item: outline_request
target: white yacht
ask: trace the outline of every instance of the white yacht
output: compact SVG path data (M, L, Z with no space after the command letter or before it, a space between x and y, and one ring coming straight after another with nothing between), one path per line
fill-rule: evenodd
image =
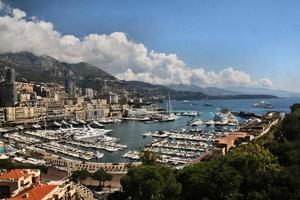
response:
M110 118L103 118L98 121L103 124L114 123L114 120Z
M105 154L97 151L96 153L96 157L97 159L101 159L104 155Z
M78 135L77 134L74 138L78 140L82 139L93 138L102 136L112 131L113 130L107 129L99 129L95 130L95 129L90 128L87 130L85 130Z
M94 128L102 128L106 127L102 124L94 120L90 123L90 127L91 126Z
M191 124L193 126L199 126L203 125L203 121L199 119L192 121Z
M161 115L159 119L157 120L160 122L165 122L174 121L180 118L178 117L180 116L175 115L172 110L172 106L170 98L170 94L169 93L169 98L167 104L167 114L165 115Z
M226 115L220 112L221 113L217 113L214 117L214 121L216 126L223 126L228 125L228 119Z
M266 108L273 108L273 106L271 104L264 101L259 101L257 102L252 105L253 107Z
M196 117L198 114L196 111L190 111L192 112L188 112L187 115L188 116Z
M61 127L62 125L55 121L53 122L53 126L57 127Z
M61 123L63 126L68 126L71 125L64 120L62 120Z

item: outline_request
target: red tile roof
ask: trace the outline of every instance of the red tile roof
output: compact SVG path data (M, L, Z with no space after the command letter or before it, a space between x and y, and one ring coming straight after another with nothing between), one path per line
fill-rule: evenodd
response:
M23 170L25 169L15 169L13 170L12 170L4 174L0 175L0 180L4 180L11 179L17 180L23 177L27 177L31 175L27 173Z
M55 190L58 186L59 185L39 185L37 186L36 186L27 190L25 190L14 197L9 199L10 200L40 200L42 199L51 192Z

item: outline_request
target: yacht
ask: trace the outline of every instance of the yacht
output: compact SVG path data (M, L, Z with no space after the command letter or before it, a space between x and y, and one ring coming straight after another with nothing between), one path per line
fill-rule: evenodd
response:
M252 105L253 107L264 108L273 108L273 106L271 104L264 101L259 101L257 102Z
M180 118L178 117L180 116L175 115L172 110L172 106L170 98L170 93L169 95L169 99L167 103L167 114L165 115L161 115L159 119L157 120L160 122L165 122L174 121Z
M223 113L219 112L221 113L217 113L214 117L214 121L216 126L223 126L228 125L228 120L227 116Z
M80 134L75 136L74 138L77 140L91 138L99 137L104 135L112 131L113 130L107 129L99 129L95 130L91 128L88 129L90 130L85 130L81 133Z
M215 124L215 121L213 120L208 120L210 121L206 121L205 123L207 126L211 126Z
M63 126L68 126L71 125L64 120L62 120L61 123Z
M114 120L110 118L103 118L98 121L103 124L114 123Z
M104 155L105 154L97 151L95 156L96 156L97 159L101 159Z
M61 127L62 125L55 121L53 122L53 126L57 127Z
M40 129L42 127L38 124L34 124L31 126L35 129Z
M174 121L178 119L179 117L173 113L171 113L167 115L162 115L158 121L161 122L165 122Z
M188 112L187 115L187 116L191 116L194 117L198 115L199 114L195 111L190 111L192 112Z
M102 124L94 120L94 122L93 120L90 124L91 127L96 128L102 128L106 127Z
M73 120L72 119L69 123L73 125L79 125L79 123Z
M203 125L203 121L199 119L192 121L191 124L193 126L198 126Z

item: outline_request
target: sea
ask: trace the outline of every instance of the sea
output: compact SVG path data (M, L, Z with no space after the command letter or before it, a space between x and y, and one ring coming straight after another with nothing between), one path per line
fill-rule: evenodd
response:
M295 103L300 103L300 98L277 98L275 99L262 99L226 100L213 100L191 101L186 102L182 101L172 101L173 112L177 112L196 111L202 114L196 118L204 120L208 120L213 118L215 114L219 112L224 108L230 109L233 111L243 111L252 112L258 114L263 114L269 111L278 111L287 113L291 112L289 107ZM183 128L188 128L187 123L193 118L186 116L181 116L178 120L171 122L164 122L147 124L147 123L135 121L125 121L118 123L106 125L106 129L112 129L113 131L109 134L120 139L119 142L120 144L124 144L129 147L123 151L113 152L114 153L104 152L104 157L98 160L93 160L96 162L111 162L115 163L122 162L126 162L130 161L121 157L126 151L131 150L135 150L139 151L143 149L147 144L151 143L152 138L148 137L143 137L142 134L148 131L165 130L169 131L174 130L179 130ZM272 104L273 108L270 109L253 107L252 105L257 102L263 100ZM161 103L157 105L163 108L167 108L165 103ZM205 102L213 105L211 106L204 106Z

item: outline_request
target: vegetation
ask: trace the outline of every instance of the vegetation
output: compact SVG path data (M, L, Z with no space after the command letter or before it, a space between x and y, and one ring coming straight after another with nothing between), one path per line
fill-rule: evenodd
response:
M129 170L127 174L121 181L124 191L113 194L109 199L113 200L138 199L152 200L165 199L192 200L260 200L268 199L277 200L287 199L292 200L300 199L300 104L296 104L291 107L292 113L286 116L284 120L268 134L263 137L248 144L243 145L234 149L225 156L216 158L187 167L181 170L173 171L154 162L149 162L154 155L143 154L143 165Z
M109 181L112 180L112 175L108 173L102 168L99 169L95 172L93 173L91 177L95 180L99 181L99 186L102 187L104 185L105 181Z
M77 183L82 181L86 179L90 176L90 174L86 169L84 170L77 170L73 172L71 177L72 181L77 182Z

